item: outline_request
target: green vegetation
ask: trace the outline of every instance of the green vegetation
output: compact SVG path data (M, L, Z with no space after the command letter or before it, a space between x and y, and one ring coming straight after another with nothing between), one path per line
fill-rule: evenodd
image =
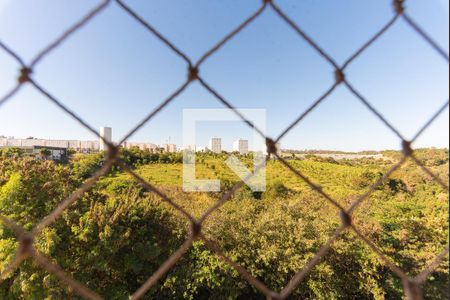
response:
M147 192L119 168L115 166L110 174L102 178L93 188L74 204L53 224L37 237L35 246L75 278L107 299L125 299L142 285L152 274L186 239L189 224L180 214L154 194ZM269 161L267 168L267 191L261 194L253 193L247 188L240 189L234 197L208 219L204 226L205 235L216 242L226 255L241 265L272 289L281 290L296 272L303 268L340 225L339 211L277 161ZM448 193L416 166L409 161L355 211L355 222L362 232L401 268L413 276L424 269L448 243L449 225L449 210ZM14 149L0 151L0 212L29 230L105 162L100 154L74 154L66 165L44 160L35 160ZM352 232L346 232L294 292L291 299L401 299L403 295L402 283ZM265 299L233 269L209 251L202 242L195 242L193 246L168 274L146 294L146 299ZM124 161L143 177L196 217L216 202L224 191L239 180L224 164L224 155L205 154L197 157L197 178L220 178L224 190L220 193L182 193L182 156L178 154L151 153L134 149L121 152ZM293 158L288 162L315 182L342 205L347 206L379 179L400 156L396 151L383 153L391 159L380 160L370 159L335 161L311 155L304 159ZM0 284L0 299L64 299L77 297L54 277L27 260ZM449 268L448 258L428 280L424 288L425 299L448 299ZM444 181L448 182L448 150L424 149L417 152L417 157ZM18 243L12 232L0 223L0 271L12 260ZM242 158L249 167L253 163L249 156Z

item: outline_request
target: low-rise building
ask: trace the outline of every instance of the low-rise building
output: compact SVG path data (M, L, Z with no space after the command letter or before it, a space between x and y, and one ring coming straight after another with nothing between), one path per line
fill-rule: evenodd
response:
M138 148L141 150L148 150L151 152L157 152L159 148L156 144L148 143L130 142L124 142L123 145L124 148L129 149L134 148Z
M33 146L33 154L40 157L44 159L50 159L58 161L66 160L68 157L68 149L66 148L55 147L51 147Z
M112 142L112 128L108 127L102 127L100 130L100 136L104 138L93 141L71 140L52 140L31 138L23 139L18 139L11 137L0 136L0 147L20 148L28 152L35 147L45 148L64 149L68 150L69 149L82 153L89 153L108 150L105 141ZM122 147L127 149L134 148L138 148L141 150L148 150L155 153L163 151L170 152L176 152L178 147L174 144L167 144L162 147L152 143L130 142L123 142Z
M89 153L99 151L99 141L88 141L66 140L51 140L30 138L26 139L4 138L0 138L0 147L9 147L20 148L26 150L34 147L53 148L57 148L72 149L78 152Z

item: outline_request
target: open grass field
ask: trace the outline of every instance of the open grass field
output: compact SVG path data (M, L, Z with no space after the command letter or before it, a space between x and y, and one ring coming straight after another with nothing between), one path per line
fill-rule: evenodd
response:
M36 239L36 248L52 258L75 278L109 299L125 299L136 289L184 242L189 230L188 221L156 194L147 191L119 168L115 167ZM339 210L278 161L270 160L267 164L267 190L262 193L254 193L245 186L208 218L202 232L217 244L224 253L273 290L281 290L296 272L304 268L340 225ZM413 163L407 162L367 198L355 212L353 221L363 235L373 242L388 258L411 275L419 274L448 244L449 224L448 192ZM0 212L29 229L52 210L62 199L75 189L103 163L102 155L76 155L65 166L4 152L0 159ZM397 299L403 297L403 284L353 232L345 231L328 252L294 292L292 299L348 299L348 294L355 299ZM191 249L146 295L146 299L262 299L261 295L233 269L208 250L202 242L195 242ZM135 151L121 154L125 161L137 173L194 216L199 217L221 197L239 179L225 164L226 155L201 155L197 157L197 179L221 179L223 191L215 193L185 193L182 189L183 167L179 156L156 155ZM388 170L399 157L399 153L391 152L388 159L335 160L313 156L303 159L292 159L288 162L344 207L348 207ZM66 298L75 296L50 275L27 260L16 272L9 274L0 286L0 299ZM424 285L426 299L448 299L448 257ZM418 152L421 161L448 184L448 150L426 149ZM0 225L0 270L13 259L18 242L11 231ZM253 161L248 158L242 158L250 168Z

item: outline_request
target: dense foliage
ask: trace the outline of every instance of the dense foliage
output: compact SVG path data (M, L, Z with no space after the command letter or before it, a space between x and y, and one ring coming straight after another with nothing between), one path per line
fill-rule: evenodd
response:
M148 193L116 166L111 173L103 178L36 239L36 247L78 280L108 299L127 299L186 239L188 224L182 216L152 193ZM302 269L340 224L338 211L277 161L269 161L267 168L268 190L261 194L252 193L248 188L243 188L228 202L208 219L204 229L207 236L216 242L225 253L272 289L281 290L298 270ZM449 224L449 210L448 193L412 163L407 163L365 201L355 214L355 223L383 252L411 275L418 274L448 244ZM10 149L0 152L0 212L29 230L105 162L101 154L74 155L67 165L26 157L19 151ZM399 279L380 262L376 255L351 232L346 232L296 290L291 299L397 299L403 297L402 284ZM146 295L146 299L264 299L261 295L234 270L212 253L200 242L195 242L193 246L172 270ZM395 152L387 152L385 160L366 159L342 161L327 160L312 156L305 159L293 158L290 163L324 188L326 192L345 206L367 190L400 156ZM219 198L221 193L182 193L182 156L178 154L151 153L134 149L120 153L126 163L195 216L199 216ZM0 284L0 299L60 299L77 296L54 277L28 260ZM205 154L198 157L197 178L220 178L224 190L239 180L224 164L224 155ZM448 258L432 275L424 287L426 299L450 299L447 288L449 283ZM444 181L448 183L448 150L422 149L417 156ZM17 241L13 233L0 223L0 271L13 259ZM251 166L251 157L243 157L247 164Z

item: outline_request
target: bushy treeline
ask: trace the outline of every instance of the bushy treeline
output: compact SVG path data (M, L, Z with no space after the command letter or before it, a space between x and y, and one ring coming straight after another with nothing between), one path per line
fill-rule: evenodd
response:
M156 195L147 192L117 167L71 207L36 239L36 247L52 259L72 276L108 299L125 299L144 283L158 268L186 239L189 227L185 219ZM244 187L204 224L205 235L215 241L228 257L237 262L272 289L279 290L285 286L296 272L304 267L340 224L338 211L324 199L312 191L282 167L278 161L268 163L268 187L265 193L256 194ZM383 252L411 275L418 274L448 244L448 193L412 164L408 163L383 185L356 211L355 223ZM29 230L103 164L103 156L94 154L74 156L67 165L24 157L16 153L0 154L0 212ZM398 299L403 297L402 282L380 262L376 255L351 232L346 232L294 292L291 299ZM145 299L265 299L234 270L209 251L202 242L197 241L175 267L146 294ZM323 185L327 192L346 207L384 173L389 166L375 164L340 165L324 161L292 161L295 166ZM28 260L0 284L0 299L64 299L78 297L54 277ZM221 193L183 193L180 186L166 177L167 183L158 185L163 192L197 217L220 198ZM149 180L158 176L169 176L181 167L168 161L135 151L122 152L125 161ZM426 299L448 299L448 258L428 280L424 288ZM0 271L12 260L17 243L14 234L1 224L0 229ZM217 156L204 155L199 163L225 181L224 188L229 188L234 183ZM430 166L444 177L449 160L443 164Z

